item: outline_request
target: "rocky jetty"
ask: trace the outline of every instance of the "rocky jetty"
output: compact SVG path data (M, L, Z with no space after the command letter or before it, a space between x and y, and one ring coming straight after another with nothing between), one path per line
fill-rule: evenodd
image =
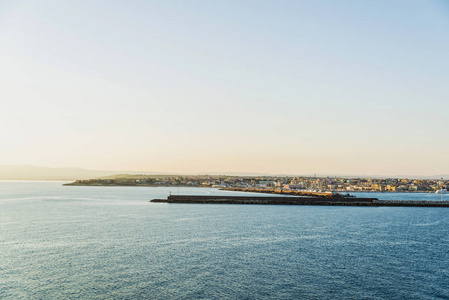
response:
M164 199L154 199L149 202L170 203L210 204L247 204L270 205L323 205L346 206L367 206L378 207L382 206L409 207L449 207L449 201L434 201L380 200L376 198L368 198L346 197L341 195L327 196L326 197L320 196L257 196L253 195L243 196L211 195L171 195Z
M251 195L247 196L226 196L182 195L171 195L164 199L154 199L150 202L177 203L191 203L214 204L259 204L282 205L345 205L368 206L372 206L376 198L371 198L341 197L343 196L335 197L321 197L277 196L255 196Z

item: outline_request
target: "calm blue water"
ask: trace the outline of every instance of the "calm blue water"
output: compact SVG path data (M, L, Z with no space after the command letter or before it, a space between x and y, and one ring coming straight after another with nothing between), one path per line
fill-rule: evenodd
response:
M405 193L399 193L377 192L352 192L349 194L359 197L370 197L377 198L380 200L402 200L425 201L441 201L441 194L429 193L417 193L413 192ZM443 201L449 201L449 194L443 194Z
M0 182L0 298L9 299L449 299L449 208L354 207L173 204L149 203L149 199L166 197L169 191L177 194L178 188L116 187L63 187L59 182ZM179 192L197 194L214 193L228 193L211 189L181 188Z

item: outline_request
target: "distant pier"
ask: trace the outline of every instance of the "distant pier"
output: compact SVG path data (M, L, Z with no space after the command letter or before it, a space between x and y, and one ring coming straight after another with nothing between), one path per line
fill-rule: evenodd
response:
M149 202L170 203L212 204L246 204L269 205L304 205L349 206L374 206L372 207L389 206L418 207L449 207L449 201L415 201L399 200L379 200L376 198L368 198L346 197L340 195L336 195L332 197L320 197L294 196L286 197L280 196L276 197L270 196L239 196L217 195L171 195L164 199L154 199Z

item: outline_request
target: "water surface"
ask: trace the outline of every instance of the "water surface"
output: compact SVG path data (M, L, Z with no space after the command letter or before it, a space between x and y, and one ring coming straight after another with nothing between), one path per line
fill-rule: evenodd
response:
M236 299L449 299L449 208L394 207L288 206L149 203L151 198L165 198L169 192L176 193L204 194L231 193L212 189L128 187L95 187L61 186L61 182L4 182L0 183L0 298L7 299Z

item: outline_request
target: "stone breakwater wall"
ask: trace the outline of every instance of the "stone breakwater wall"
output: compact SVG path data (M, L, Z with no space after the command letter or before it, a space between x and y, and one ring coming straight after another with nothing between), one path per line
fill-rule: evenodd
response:
M374 200L372 206L391 206L412 207L449 207L449 201L434 201L406 200Z
M367 206L378 207L382 206L419 207L449 207L449 201L410 201L404 200L400 201L388 200L379 200L376 198L336 197L304 197L294 196L286 197L280 196L276 197L270 196L215 196L193 195L171 195L164 199L154 199L150 202L169 203L179 203L202 204L248 204L271 205L324 205L347 206Z
M259 204L282 205L345 205L368 206L372 206L373 202L377 198L344 198L340 197L334 198L312 197L286 197L278 196L280 197L264 196L215 196L193 195L171 195L164 199L154 199L150 202L177 203L191 203L214 204Z

